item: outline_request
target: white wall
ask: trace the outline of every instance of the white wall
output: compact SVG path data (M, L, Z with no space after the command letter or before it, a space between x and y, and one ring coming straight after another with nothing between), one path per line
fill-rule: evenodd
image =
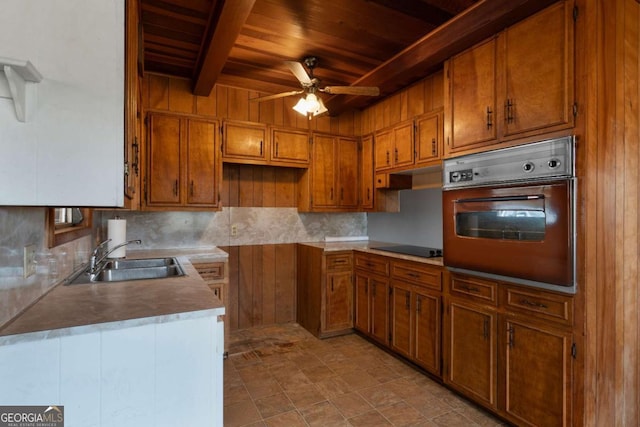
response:
M123 202L124 118L124 0L2 0L0 16L0 57L30 61L44 77L36 86L37 100L32 121L18 122L12 99L0 97L0 182L0 205L122 206ZM0 66L0 80L5 80L0 86L6 89L6 75ZM0 90L0 96L6 95L6 90Z
M404 190L400 192L400 213L368 213L367 223L369 240L373 240L438 248L442 248L442 191L438 189L425 189L421 190Z

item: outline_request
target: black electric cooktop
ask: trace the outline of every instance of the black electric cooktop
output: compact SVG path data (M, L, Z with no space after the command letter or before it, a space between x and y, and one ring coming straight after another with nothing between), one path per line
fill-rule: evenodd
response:
M383 251L415 256L427 258L442 257L442 250L434 248L424 247L408 245L392 245L390 246L371 247L374 249Z

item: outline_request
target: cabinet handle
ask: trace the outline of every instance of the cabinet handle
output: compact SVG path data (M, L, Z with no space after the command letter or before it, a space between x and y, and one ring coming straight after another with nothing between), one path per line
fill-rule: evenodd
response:
M483 337L486 341L489 337L489 324L488 319L484 319L483 324Z
M190 195L193 196L194 196L194 181L192 180L190 184Z
M514 330L513 326L511 326L507 329L508 335L508 344L509 348L513 348L514 346Z
M279 144L277 141L276 143L275 156L278 157L279 148Z
M492 116L493 112L492 111L488 106L486 110L487 117L486 122L487 120L487 130L491 129L492 125Z
M390 163L390 155L389 151L386 151L386 165L389 165Z
M333 200L334 196L333 198L333 194L334 190L332 186L330 189L330 200Z
M174 196L177 196L178 194L178 181L177 178L174 182L173 190Z
M405 294L405 306L407 310L410 310L410 294L411 293L407 292Z
M131 165L133 169L136 176L138 176L139 172L139 148L138 139L139 138L135 137L135 141L132 145L134 158L132 163Z
M432 155L435 156L436 154L436 140L434 137L432 140Z
M409 272L408 271L407 276L414 278L416 278L416 279L420 277L421 276L417 273Z
M469 292L478 292L480 291L479 288L466 285L462 285L461 288Z
M334 279L332 276L331 281L331 292L335 291L334 290Z
M395 153L395 163L398 163L398 149L396 148L394 149Z
M260 144L260 156L264 155L263 154L263 142L261 139Z
M416 303L416 311L419 315L421 312L421 299L422 298L418 297Z
M514 119L513 110L514 104L513 100L509 99L508 98L505 102L505 120L507 124L513 123Z
M544 304L538 302L534 302L530 301L527 299L521 299L520 302L521 304L530 306L544 309L548 309L548 306Z

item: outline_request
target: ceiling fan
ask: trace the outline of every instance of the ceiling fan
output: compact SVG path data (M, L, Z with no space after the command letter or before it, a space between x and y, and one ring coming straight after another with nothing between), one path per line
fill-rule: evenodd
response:
M320 80L313 75L313 71L316 67L318 63L318 59L313 56L308 56L303 59L304 67L301 62L291 61L284 61L290 70L299 81L302 88L301 90L291 91L281 93L252 99L252 101L261 102L296 95L305 94L293 108L296 111L311 118L327 112L327 108L323 104L322 99L317 96L315 92L322 92L333 95L341 94L363 96L378 96L380 92L378 87L354 86L328 86L320 87ZM305 71L305 65L309 71Z

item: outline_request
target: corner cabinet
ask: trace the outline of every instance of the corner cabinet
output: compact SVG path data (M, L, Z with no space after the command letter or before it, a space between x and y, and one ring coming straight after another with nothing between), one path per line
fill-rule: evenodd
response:
M299 211L354 211L358 209L358 197L359 193L358 180L358 140L354 138L319 134L314 134L312 138L311 151L311 167L302 173L299 184Z
M149 113L147 126L148 130L147 163L144 191L146 209L187 209L191 210L220 208L221 165L217 140L218 130L218 122L171 114Z
M574 25L573 2L568 0L559 2L508 28L494 37L452 58L445 63L445 136L446 140L445 151L446 157L513 144L513 140L571 129L574 125Z
M466 396L518 425L537 426L563 426L572 425L571 417L572 373L575 347L573 343L573 296L496 282L471 276L452 273L445 305L444 328L445 355L444 382Z
M348 333L352 331L353 325L353 267L351 251L325 252L322 248L301 244L297 244L297 322L317 337L322 338Z

